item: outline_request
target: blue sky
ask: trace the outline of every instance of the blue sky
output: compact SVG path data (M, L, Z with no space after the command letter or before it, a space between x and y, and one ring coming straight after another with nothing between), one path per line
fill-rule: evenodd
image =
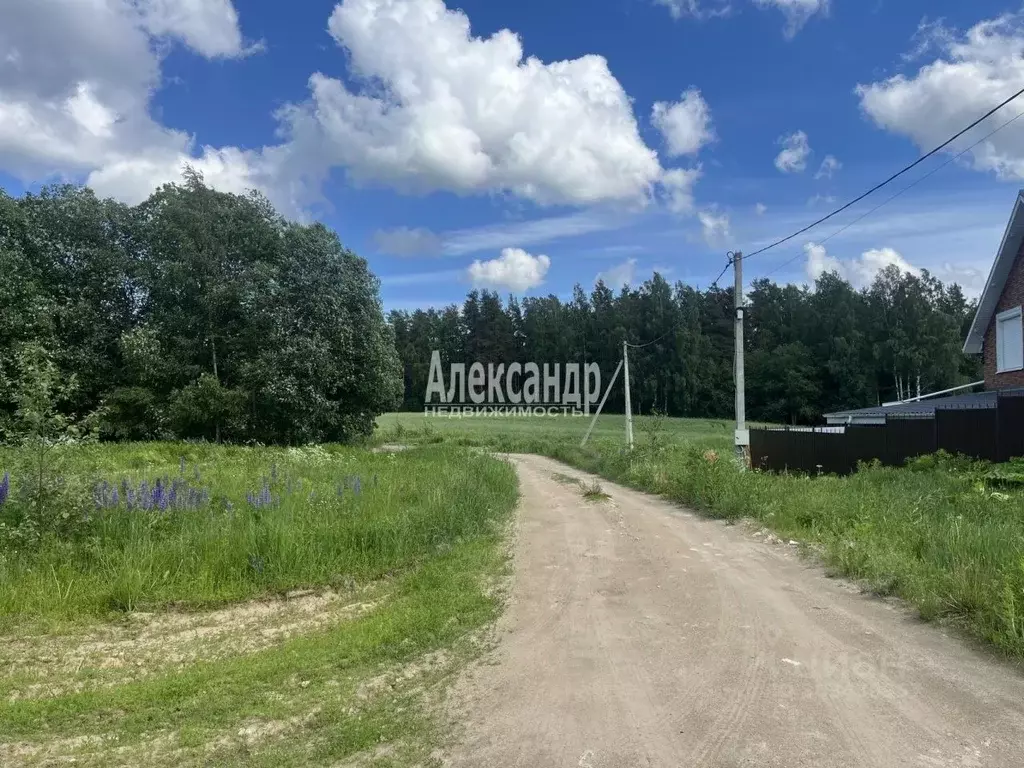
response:
M101 193L135 203L191 161L215 187L235 192L257 186L290 216L323 220L380 275L386 307L409 308L457 302L474 285L511 293L569 295L574 283L642 281L654 271L704 287L720 272L727 249L751 251L802 226L884 178L1024 85L1024 18L1019 5L981 0L584 0L443 3L439 0L310 0L286 4L261 0L12 0L0 8L0 184L15 194L61 178L90 183ZM976 294L982 287L1024 172L1024 125L1015 122L886 206L822 244L824 239L890 195L886 191L794 242L748 262L748 279L768 274L780 281L808 282L820 269L836 269L860 285L888 262L930 271ZM1024 109L1023 98L963 139L958 152ZM894 192L951 159L943 154L896 183Z

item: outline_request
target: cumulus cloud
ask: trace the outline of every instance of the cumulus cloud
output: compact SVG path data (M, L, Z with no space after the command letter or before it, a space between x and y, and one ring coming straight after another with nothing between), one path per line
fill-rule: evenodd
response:
M778 142L783 148L775 160L775 166L781 173L802 173L807 168L807 162L811 152L808 135L803 131L798 131L780 138Z
M280 205L293 189L289 178L277 173L280 156L275 150L260 153L196 145L190 134L165 127L150 116L150 101L161 80L161 57L169 48L162 41L180 44L207 58L235 58L247 54L236 11L229 0L106 0L102 2L64 2L58 0L7 3L0 12L0 169L27 180L82 177L101 194L134 203L146 198L158 184L179 179L186 164L194 165L214 187L239 192L255 187L274 192Z
M837 158L832 155L826 155L820 166L818 171L815 175L815 179L830 179L843 167L841 162Z
M636 279L636 273L637 259L631 258L605 271L599 273L594 280L595 284L602 282L608 287L616 291L625 286L632 286Z
M714 140L715 136L712 126L710 109L697 88L691 88L682 94L679 102L655 102L652 111L652 123L661 133L664 139L669 157L696 154L704 146Z
M548 63L524 55L520 38L505 28L486 38L474 36L465 13L447 8L441 0L343 0L328 20L330 33L347 54L353 89L346 82L318 73L310 77L311 100L280 112L296 154L312 162L345 167L354 180L386 184L407 192L452 191L457 193L508 192L541 204L587 204L610 200L645 201L662 173L656 153L642 142L629 98L600 55L588 55L575 59Z
M244 45L239 25L238 15L230 0L137 0L135 6L140 14L143 26L153 36L176 37L197 52L209 58L222 57L235 57L261 49L262 45L258 43L248 47Z
M936 146L1019 89L1024 76L1024 15L1010 14L980 22L962 34L939 23L923 25L919 33L920 44L914 56L919 56L933 50L939 51L937 57L910 75L901 74L856 87L862 109L879 127L908 137L922 150ZM1024 132L1016 125L987 139L968 154L970 164L977 170L994 172L1003 178L1024 179ZM1020 103L1013 103L950 146L947 152L958 153L1021 110Z
M776 8L782 12L786 21L784 29L784 34L787 39L792 39L812 17L819 14L828 15L830 8L830 0L754 0L755 5L763 9Z
M840 259L830 255L822 244L808 243L803 247L807 256L806 265L807 276L813 281L826 272L834 272L858 289L870 286L879 272L889 266L896 266L903 272L918 276L922 271L905 260L901 254L891 248L872 249L864 252L856 259Z
M331 14L327 28L343 52L348 71L344 81L316 72L309 79L309 98L278 109L280 143L258 149L199 145L189 133L168 128L152 117L150 100L161 81L161 62L172 43L208 58L242 57L254 49L246 45L231 0L97 0L91 3L23 0L0 10L0 169L25 179L83 178L101 194L137 203L161 183L178 179L186 163L195 166L212 186L229 191L261 188L286 215L298 216L320 197L321 186L333 168L345 168L351 179L416 193L445 190L461 194L510 194L544 205L644 204L661 196L673 211L692 210L692 190L700 169L664 171L655 151L642 141L631 101L603 58L594 54L552 63L525 56L520 39L506 28L486 37L473 35L467 15L436 0L342 0ZM710 117L698 91L658 111L671 147L685 154L710 132Z
M768 209L766 205L762 203L758 202L755 206L755 211L758 216L762 216L766 213Z
M551 263L547 255L532 255L520 248L504 248L498 258L486 261L476 260L468 267L467 275L474 286L481 287L506 289L517 292L524 292L543 284Z

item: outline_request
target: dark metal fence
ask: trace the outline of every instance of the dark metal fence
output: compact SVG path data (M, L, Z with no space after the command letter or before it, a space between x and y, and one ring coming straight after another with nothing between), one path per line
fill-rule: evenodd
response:
M751 463L754 468L775 471L792 471L835 474L848 474L855 471L859 462L877 460L888 466L902 466L908 459L941 451L997 462L1024 455L1024 395L999 395L995 407L936 408L934 415L911 415L889 414L884 425L852 425L840 428L766 428L750 430Z

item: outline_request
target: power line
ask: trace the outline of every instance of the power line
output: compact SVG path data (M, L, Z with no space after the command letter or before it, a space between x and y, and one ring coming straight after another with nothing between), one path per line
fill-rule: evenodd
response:
M861 195L825 216L788 236L777 241L746 256L747 259L756 256L794 239L851 207L906 173L942 150L1024 93L1024 87L947 140L912 163Z
M1008 126L1024 116L1023 111L1005 122L959 153L949 158L943 163L917 179L877 205L821 240L815 242L820 245L830 240L879 210L920 183L957 160ZM801 252L780 264L761 277L768 277L775 274L793 262L803 257L805 253Z

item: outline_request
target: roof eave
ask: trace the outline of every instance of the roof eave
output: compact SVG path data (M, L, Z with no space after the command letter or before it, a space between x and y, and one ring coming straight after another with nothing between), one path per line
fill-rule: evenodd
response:
M979 301L977 310L963 347L964 354L980 354L983 349L984 336L994 314L996 305L1005 286L1005 280L1020 249L1024 233L1024 190L1020 190L1016 199L1013 210ZM1006 259L1010 260L1009 265L1004 267Z

